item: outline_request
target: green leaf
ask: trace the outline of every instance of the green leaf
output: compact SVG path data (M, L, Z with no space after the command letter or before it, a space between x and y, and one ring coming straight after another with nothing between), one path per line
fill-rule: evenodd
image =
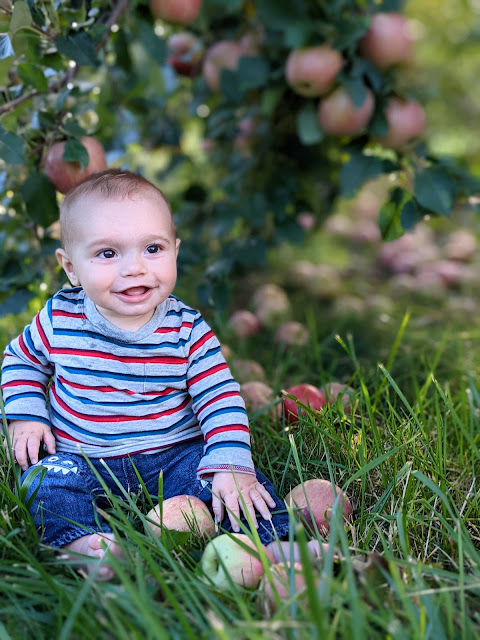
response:
M396 239L404 234L404 229L401 223L401 212L406 201L411 196L407 192L399 188L395 188L391 194L390 200L383 204L380 210L378 222L383 241L391 241Z
M46 92L48 89L48 82L42 70L42 68L31 63L18 64L17 72L24 85L33 87L41 92Z
M310 19L307 5L302 1L297 0L295 3L289 2L278 2L278 0L257 0L254 4L261 22L270 28L279 31L283 34L285 45L290 48L296 48L305 45L314 31L315 27L314 21Z
M254 192L246 201L244 211L245 216L254 228L259 228L263 226L265 219L266 211L268 207L268 203L264 194L260 192Z
M355 152L350 158L341 168L339 178L339 182L341 194L346 197L352 197L361 185L368 180L377 176L384 172L388 168L382 159L374 156L368 156L362 153Z
M297 114L297 134L301 142L306 145L314 145L324 139L324 133L319 124L317 116L317 112L314 103L310 101L307 101Z
M0 304L0 317L9 314L18 314L26 310L29 302L35 295L34 293L26 289L19 289L9 296Z
M6 164L15 165L22 165L25 161L24 155L25 151L25 145L23 139L19 136L12 132L6 131L2 128L0 128L0 158L4 160Z
M456 186L454 181L447 169L438 166L426 168L415 175L415 196L420 205L432 212L443 215L450 215L456 200Z
M139 21L137 35L138 41L155 63L161 65L165 63L167 56L167 49L165 40L157 36L149 23L143 21Z
M32 16L29 9L27 2L24 0L18 0L13 4L13 9L12 16L10 24L9 33L13 40L13 35L19 30L28 27L32 26Z
M406 230L412 229L414 226L424 218L426 212L422 207L421 208L413 197L405 203L401 211L400 216L400 222L403 228Z
M368 30L369 22L367 18L356 15L344 16L339 20L335 22L337 34L333 42L333 47L336 49L345 49L351 45L356 43L366 32Z
M21 187L22 196L25 202L27 212L30 218L37 224L45 228L49 226L58 219L58 207L55 188L45 174L41 173L29 175Z
M79 65L84 66L95 66L97 63L97 57L93 41L85 31L79 31L66 36L60 35L56 38L55 43L58 51L68 58L74 61Z
M366 88L364 81L360 78L351 76L346 76L342 79L342 83L346 89L355 107L359 108L363 105L367 95Z
M240 58L237 72L240 88L245 91L245 90L264 87L267 83L269 72L269 65L266 59L259 56L255 57L246 56Z
M88 165L89 161L89 157L87 149L83 145L80 141L74 138L70 138L72 139L67 140L62 157L65 160L71 162L79 162L83 171Z

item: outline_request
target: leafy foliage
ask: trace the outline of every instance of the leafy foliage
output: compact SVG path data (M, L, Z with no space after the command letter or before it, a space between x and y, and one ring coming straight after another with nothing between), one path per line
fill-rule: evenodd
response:
M18 311L29 296L13 296L19 288L32 293L42 280L55 289L59 283L53 253L58 243L58 197L44 172L45 156L56 141L67 140L63 159L86 166L88 159L80 138L91 134L103 143L110 164L142 172L164 189L172 201L182 240L182 268L197 285L200 304L227 305L229 297L226 281L265 264L267 249L285 241L301 243L304 232L295 219L298 212L309 209L321 219L329 214L338 196L351 197L366 181L386 172L396 178L381 226L386 238L396 237L427 214L449 215L456 204L478 189L478 183L462 166L433 156L424 145L394 151L384 149L377 141L386 131L385 109L389 96L406 93L398 85L396 68L381 71L359 55L358 44L368 29L373 12L402 11L401 1L350 0L297 2L204 0L199 16L188 28L205 50L222 39L246 46L236 69L221 70L219 91L211 91L201 73L188 78L179 76L169 62L168 37L186 28L154 19L146 1L34 2L4 0L0 6L0 80L2 87L0 110L0 186L1 190L0 241L2 247L0 299ZM283 68L291 49L328 42L340 52L345 62L337 81L347 89L355 106L363 103L366 85L375 93L376 109L365 131L356 136L332 137L321 130L316 117L317 98L300 97L287 85Z

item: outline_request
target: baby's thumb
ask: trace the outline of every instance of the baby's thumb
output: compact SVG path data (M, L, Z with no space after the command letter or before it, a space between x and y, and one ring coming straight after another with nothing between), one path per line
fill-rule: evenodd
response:
M223 513L224 511L222 502L219 498L214 496L212 500L212 508L214 515L214 519L217 524L221 523L223 519Z
M45 432L44 437L44 443L48 453L52 454L56 453L56 444L54 434L49 430Z

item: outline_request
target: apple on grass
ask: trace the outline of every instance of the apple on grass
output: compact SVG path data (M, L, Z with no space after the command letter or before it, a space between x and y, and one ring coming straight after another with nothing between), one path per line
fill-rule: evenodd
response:
M64 194L77 185L90 174L107 168L107 163L104 148L94 137L86 136L80 139L81 144L86 148L89 158L89 162L84 170L79 162L73 162L63 159L66 141L54 143L49 149L45 159L44 169L47 176L58 191Z
M242 339L256 334L260 331L261 327L260 321L256 315L247 309L238 309L233 312L229 319L228 323L235 335Z
M297 399L301 403L314 411L320 411L325 405L327 401L323 392L312 384L302 384L294 385L286 389L284 392ZM300 416L305 415L305 410L297 404L295 400L284 395L283 402L283 409L286 420L291 423L297 423Z
M327 538L329 533L332 508L338 494L343 519L346 520L351 516L353 509L350 500L346 495L339 487L334 485L330 481L323 479L317 478L308 480L303 483L296 486L285 496L285 503L290 507L295 509L298 518L304 525L309 533L315 535L317 529L322 536Z
M247 588L257 587L264 573L264 566L257 546L246 534L234 533L232 534L222 534L209 541L205 548L201 558L200 565L203 572L219 590L229 590L232 581L235 585ZM269 550L262 545L262 552L269 563L273 563L273 557Z
M197 497L183 494L163 500L162 505L158 505L150 510L147 516L147 526L157 537L161 537L162 529L184 532L190 532L198 537L208 538L212 538L216 535L215 523L205 503Z
M306 590L306 581L301 563L297 562L292 563L282 563L272 564L269 568L270 576L265 572L259 584L257 600L259 611L269 617L278 610L278 605L282 604L299 597L303 600L303 596Z

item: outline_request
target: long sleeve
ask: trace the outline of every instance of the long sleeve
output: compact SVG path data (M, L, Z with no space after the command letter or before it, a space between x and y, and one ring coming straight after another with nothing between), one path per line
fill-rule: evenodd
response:
M197 470L199 476L204 477L216 472L233 470L240 473L255 473L250 446L250 435L247 415L244 403L239 391L239 384L234 380L221 352L219 341L203 318L199 313L194 320L189 344L187 380L188 389L192 399L192 408L201 428L205 442L204 454Z
M40 313L36 315L31 324L24 329L23 333L11 342L5 349L2 367L1 387L4 400L7 420L33 420L42 422L50 425L49 412L47 406L47 391L53 368L49 360L49 348L47 336L51 333L51 324L47 307L44 307Z

